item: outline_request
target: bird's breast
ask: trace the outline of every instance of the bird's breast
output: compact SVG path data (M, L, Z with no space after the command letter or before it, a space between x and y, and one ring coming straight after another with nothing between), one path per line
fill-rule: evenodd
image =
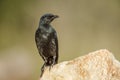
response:
M42 36L44 39L48 39L49 33L45 33L47 34L43 34Z
M47 27L41 27L41 33L40 33L43 39L46 40L48 39L50 35L54 30L51 26L49 27L45 28Z

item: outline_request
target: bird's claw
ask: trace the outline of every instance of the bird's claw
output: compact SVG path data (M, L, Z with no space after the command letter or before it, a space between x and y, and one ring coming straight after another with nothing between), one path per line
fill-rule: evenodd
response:
M49 71L53 68L54 64L53 64L49 67Z

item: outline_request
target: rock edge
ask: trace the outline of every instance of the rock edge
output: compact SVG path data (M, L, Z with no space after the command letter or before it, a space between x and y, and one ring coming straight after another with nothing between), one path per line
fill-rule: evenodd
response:
M43 75L39 80L120 80L120 62L116 60L112 53L105 49L100 49L102 50L98 50L94 52L92 52L84 56L79 57L75 59L69 61L65 61L58 64L52 67L50 71L49 72L49 67L47 68L46 69Z

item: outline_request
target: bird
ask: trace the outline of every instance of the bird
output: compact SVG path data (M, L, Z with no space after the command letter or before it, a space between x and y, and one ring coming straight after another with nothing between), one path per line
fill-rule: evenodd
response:
M46 13L48 14L44 14L40 19L39 25L35 33L35 40L38 51L40 55L44 61L44 63L41 69L41 77L44 72L45 67L49 66L50 68L54 65L58 63L58 55L59 57L58 52L58 41L57 34L56 30L52 27L50 23L55 19L59 17L58 15L55 15L51 13Z

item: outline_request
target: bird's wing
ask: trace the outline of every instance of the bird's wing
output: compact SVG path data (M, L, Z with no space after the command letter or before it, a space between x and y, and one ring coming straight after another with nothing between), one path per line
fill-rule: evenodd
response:
M55 60L56 64L58 61L58 43L57 34L56 33L52 33L51 36L52 37L50 43L50 53L56 57Z
M41 30L39 29L37 29L35 35L35 39L36 45L38 49L40 56L41 54L40 55L41 52L41 47L40 49L41 42L41 38L40 34Z
M55 39L56 49L56 63L58 63L58 56L59 58L58 51L58 41L57 34L54 35L56 35Z

